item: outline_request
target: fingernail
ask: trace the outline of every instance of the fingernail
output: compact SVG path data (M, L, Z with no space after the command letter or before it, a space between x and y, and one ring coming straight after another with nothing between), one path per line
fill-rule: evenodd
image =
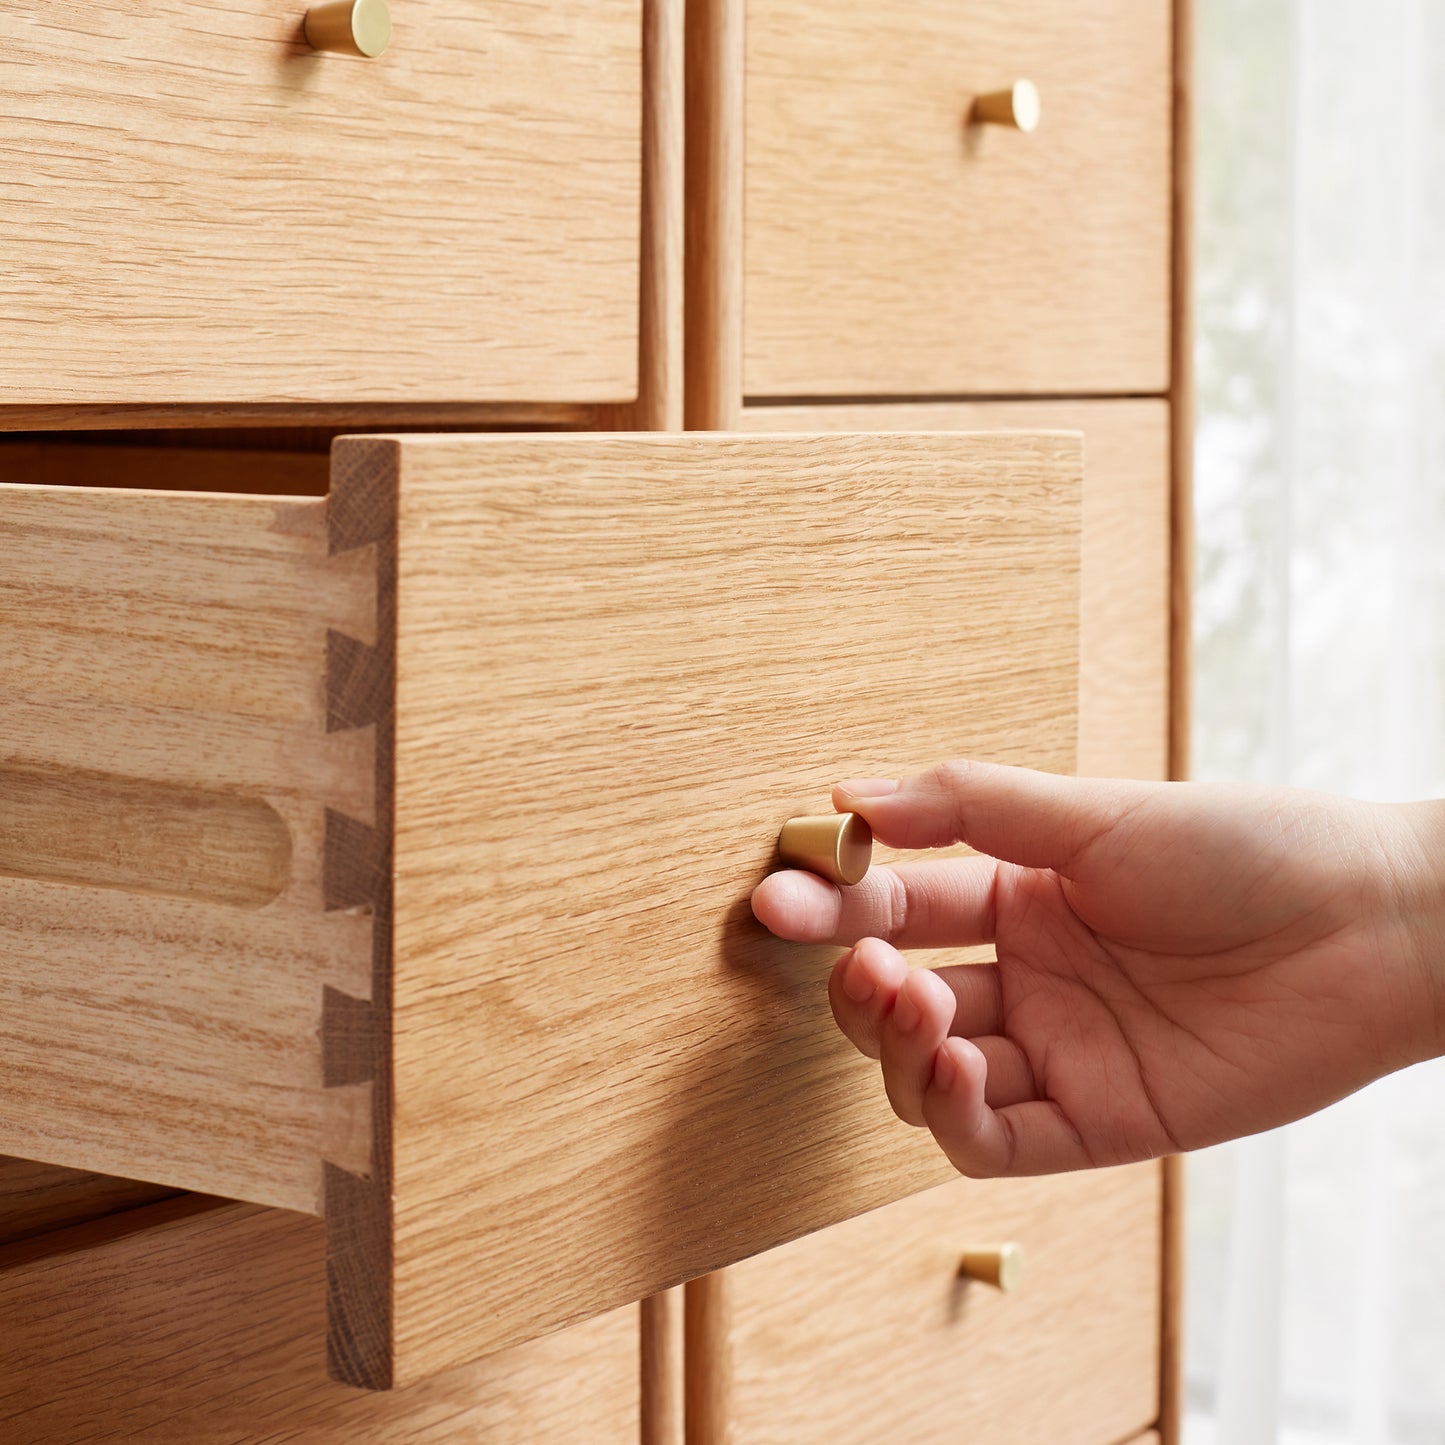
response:
M905 981L896 998L892 1015L895 1026L903 1033L911 1033L919 1026L922 1016L921 1011Z
M866 967L855 955L849 961L843 970L842 981L843 989L848 998L859 1004L867 1002L876 992L875 984Z
M932 1083L935 1088L944 1092L951 1091L957 1079L958 1069L951 1050L944 1044L935 1054Z
M861 799L884 797L895 793L901 784L896 780L884 779L861 779L842 782L839 786L840 790L849 796Z

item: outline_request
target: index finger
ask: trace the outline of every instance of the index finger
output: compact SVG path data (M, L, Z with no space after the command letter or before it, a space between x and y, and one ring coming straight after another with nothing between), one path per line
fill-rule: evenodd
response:
M933 848L963 842L988 855L1027 867L1069 872L1080 857L1145 799L1167 785L1068 776L960 759L898 781L874 779L840 783L833 793L834 807L863 815L878 840L890 846L911 849Z

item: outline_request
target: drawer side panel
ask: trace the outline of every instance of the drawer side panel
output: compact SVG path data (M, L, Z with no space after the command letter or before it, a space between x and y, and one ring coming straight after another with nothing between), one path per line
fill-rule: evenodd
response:
M368 557L332 562L325 551L325 504L317 500L13 486L0 487L0 777L10 783L0 856L0 1153L318 1213L327 1130L318 1029L327 986L368 994L371 919L323 912L321 856L327 810L369 819L374 809L370 736L327 733L323 680L327 623L367 636L375 631L375 578ZM64 826L89 810L84 830Z

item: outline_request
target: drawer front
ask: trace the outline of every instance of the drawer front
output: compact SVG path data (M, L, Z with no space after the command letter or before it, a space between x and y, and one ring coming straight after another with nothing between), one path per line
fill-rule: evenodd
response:
M852 7L811 0L751 0L747 8L744 389L750 397L924 393L1162 393L1168 386L1171 111L1170 6L1161 0L1063 0L1020 5L1009 0L906 0L886 6ZM1042 115L1033 134L970 119L976 97L1006 89L1022 78L1035 83Z
M7 329L0 361L0 404L571 401L628 400L636 391L640 168L641 0L597 5L584 0L394 0L391 46L376 60L312 51L303 38L304 0L182 0L165 5L49 3L5 5L0 27L6 135L0 149L0 293Z
M920 430L1070 429L1083 432L1085 453L1080 616L1080 697L1078 771L1084 775L1162 779L1167 778L1170 686L1170 556L1171 552L1170 407L1164 400L1112 400L759 406L746 409L741 423L746 430L794 432Z
M345 1442L349 1445L484 1441L489 1445L636 1445L639 1437L639 1310L631 1306L391 1395L365 1394L328 1380L324 1344L324 1229L319 1221L281 1212L185 1198L0 1252L0 1314L6 1322L6 1350L0 1354L0 1433L9 1445L50 1445L62 1441L140 1440L189 1445L227 1445L238 1441Z
M1071 769L1075 743L1080 461L1076 435L705 438L353 441L336 456L338 522L355 508L346 487L398 496L392 1019L393 1368L400 1380L731 1262L947 1177L938 1152L893 1120L870 1066L836 1034L823 987L835 951L779 943L752 921L746 897L772 865L783 819L823 807L839 773L895 772L959 752Z
M727 1438L741 1445L810 1445L821 1440L864 1445L881 1439L966 1440L972 1445L1113 1445L1156 1421L1159 1398L1161 1170L1151 1164L1066 1178L953 1183L750 1261L727 1272L733 1325ZM1008 1294L959 1272L963 1253L1005 1243L1021 1246L1021 1279Z

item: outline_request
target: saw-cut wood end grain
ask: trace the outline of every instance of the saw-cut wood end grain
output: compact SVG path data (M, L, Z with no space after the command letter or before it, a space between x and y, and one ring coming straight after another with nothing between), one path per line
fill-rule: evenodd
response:
M327 1226L328 1368L337 1381L380 1390L392 1385L392 1272L390 1003L392 960L392 824L394 785L396 526L400 449L386 439L349 438L335 444L328 516L328 546L333 555L369 548L374 555L377 593L375 644L335 631L327 635L327 730L369 729L375 745L375 811L370 821L329 810L323 853L323 891L326 908L370 915L372 923L372 962L369 999L327 988L323 1004L322 1043L326 1133L324 1203Z

